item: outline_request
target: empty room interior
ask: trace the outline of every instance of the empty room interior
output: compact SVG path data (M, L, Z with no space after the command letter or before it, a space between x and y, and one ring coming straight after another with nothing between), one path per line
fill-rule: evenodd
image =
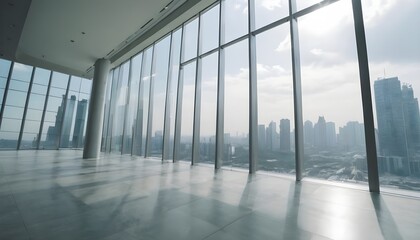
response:
M407 0L90 0L3 0L0 6L0 239L9 240L83 239L106 240L174 240L283 239L287 240L370 239L420 239L420 119L418 99L420 95L420 28L415 24L420 22L420 1Z

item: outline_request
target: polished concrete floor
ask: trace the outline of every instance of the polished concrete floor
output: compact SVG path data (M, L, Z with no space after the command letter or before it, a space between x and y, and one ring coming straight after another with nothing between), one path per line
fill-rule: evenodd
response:
M157 160L115 155L105 155L99 160L81 160L82 151L72 150L56 151L0 151L0 240L17 239L100 239L104 240L119 239L125 240L138 239L204 239L208 240L239 239L352 239L420 239L420 199L389 194L371 194L367 191L307 181L296 183L291 179L259 174L251 176L243 172L225 170L216 172L212 168L200 166L193 167L185 163L162 163Z

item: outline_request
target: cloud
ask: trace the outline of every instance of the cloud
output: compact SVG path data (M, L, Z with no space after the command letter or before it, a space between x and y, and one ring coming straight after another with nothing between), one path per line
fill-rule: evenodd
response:
M284 0L262 0L262 1L261 5L265 8L271 11L273 11L277 8L281 8L284 7L284 3L283 5Z
M290 34L288 34L280 43L276 49L275 50L279 52L290 51L291 47L291 45Z
M386 15L396 4L398 0L367 0L363 1L364 5L363 4L364 20L365 24L369 26L373 26L380 22L381 18L382 17Z

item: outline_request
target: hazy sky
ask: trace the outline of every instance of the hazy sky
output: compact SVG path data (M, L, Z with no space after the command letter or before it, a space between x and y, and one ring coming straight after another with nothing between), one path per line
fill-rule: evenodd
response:
M316 122L319 116L324 116L326 120L335 122L337 128L344 125L349 121L356 121L363 122L357 55L351 4L351 0L342 0L309 14L299 19L299 32L302 75L303 109L304 119ZM420 31L415 25L420 22L420 17L416 12L420 7L420 1L412 0L399 0L397 5L397 0L364 0L363 3L372 86L376 78L398 76L401 82L406 82L412 84L416 96L420 96L420 82L419 78L420 60ZM272 120L278 123L281 118L293 119L293 110L289 23L257 36L257 53L259 116L259 123L267 125ZM256 1L260 8L266 8L257 12L257 21L269 23L269 20L258 20L262 18L272 16L271 11L281 15L287 7L287 1L272 0L270 1ZM242 64L243 53L239 58L230 59L228 64L240 66L226 69L226 81L232 81L243 78L247 78L248 66ZM228 15L226 25L229 26L234 19L241 19L240 15L247 15L246 0L235 0L231 11L235 12ZM237 107L243 105L237 95L226 95L226 102L234 102ZM225 119L233 125L247 133L246 125L239 124L237 119ZM234 111L235 116L246 116L246 111L238 107L227 111ZM246 90L240 81L236 81L238 84L236 89ZM243 27L238 27L240 32ZM241 121L247 123L247 119Z

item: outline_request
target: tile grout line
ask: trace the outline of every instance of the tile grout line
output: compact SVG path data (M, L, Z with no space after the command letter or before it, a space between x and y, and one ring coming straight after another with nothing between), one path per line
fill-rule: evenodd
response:
M20 209L19 208L17 203L13 192L11 190L11 195L12 197L17 210L18 210L20 216L22 220L22 222L29 237L29 239L32 239L32 237L27 227L24 219Z
M238 217L240 218L235 219L229 223L224 226L220 228L216 231L208 235L201 239L203 240L207 239L217 233L221 231L234 223L247 216L253 213L254 211L255 210L251 210L249 213L243 214L245 215Z

